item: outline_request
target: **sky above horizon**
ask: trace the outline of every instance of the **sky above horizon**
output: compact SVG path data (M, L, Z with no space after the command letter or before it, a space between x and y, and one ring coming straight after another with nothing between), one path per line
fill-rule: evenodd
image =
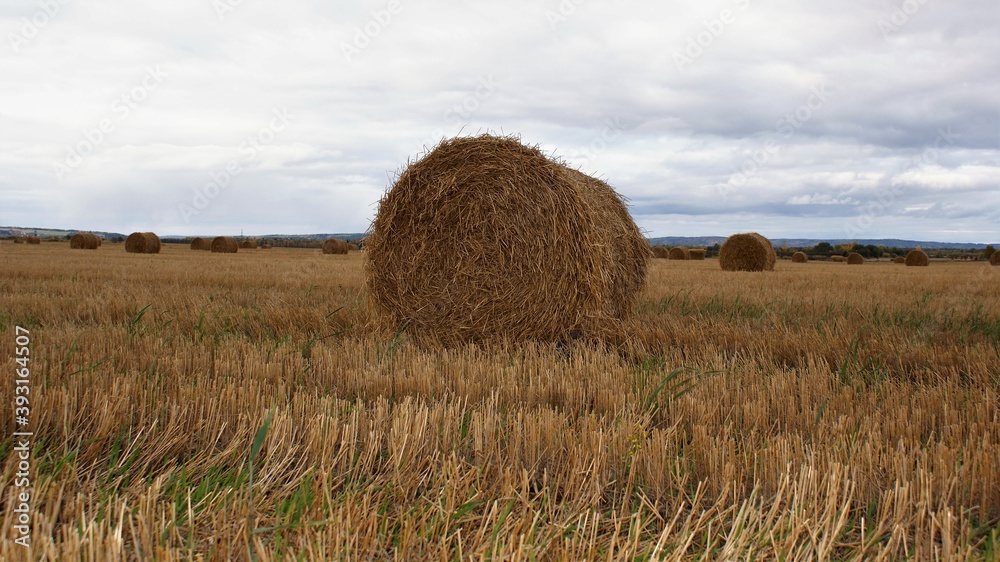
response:
M488 132L511 134L612 185L628 199L635 222L651 237L723 235L753 230L772 238L888 238L985 243L1000 243L1000 6L995 0L884 0L823 3L753 0L605 3L577 0L529 2L388 1L356 2L225 0L138 1L12 0L0 8L0 225L183 235L361 232L368 228L380 198L402 167L443 138Z

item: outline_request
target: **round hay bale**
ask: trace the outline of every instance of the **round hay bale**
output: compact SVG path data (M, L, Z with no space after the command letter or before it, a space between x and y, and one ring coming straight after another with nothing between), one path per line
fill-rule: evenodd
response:
M359 246L353 243L348 243L348 250L351 251L359 251Z
M211 241L207 239L199 237L195 237L191 243L191 250L207 251L211 251Z
M13 241L14 244L24 244L25 242L25 240L21 238L14 238Z
M149 232L134 232L127 237L125 241L125 249L127 253L141 253L150 254L159 253L161 249L161 243L159 238L155 233Z
M863 264L865 260L860 254L855 252L850 252L846 259L847 264L852 265L858 265Z
M36 236L30 236L25 239L27 244L36 245L40 245L41 243L41 238Z
M801 251L797 251L792 255L791 259L793 263L804 263L808 262L808 255Z
M682 247L672 247L668 252L668 259L673 260L689 260L690 256L688 250Z
M832 255L830 259L831 261L841 263L839 262L844 262L848 259L845 256L841 255Z
M238 253L239 245L236 239L232 237L218 236L213 239L210 246L210 251L214 253Z
M338 239L331 239L333 238L325 240L322 247L322 254L348 254L348 245L346 241Z
M96 249L98 246L98 238L91 233L84 233L78 232L71 236L70 243L71 249Z
M773 271L777 257L772 245L768 239L756 233L742 233L730 236L721 246L719 254L719 261L722 269L728 271Z
M905 263L905 258L904 258L900 256L896 256L893 260L894 263L899 264Z
M272 245L268 244L262 244L260 247L260 249L265 250L272 249Z
M653 257L658 258L667 259L669 255L669 250L666 246L658 245L652 247L652 251Z
M906 266L929 266L929 258L927 254L920 249L915 249L907 253L907 254L903 261Z
M690 249L688 252L691 260L704 260L706 256L707 250L705 249Z
M996 266L1000 265L1000 250L996 250L991 256L990 255L989 262L991 266Z
M239 242L239 249L252 249L256 248L256 242L252 240L246 239Z
M383 198L365 244L367 286L377 320L389 329L404 326L415 339L435 341L446 345L485 341L564 341L577 337L611 333L629 313L644 280L650 250L620 196L604 182L567 167L512 137L483 136L448 139L406 168Z

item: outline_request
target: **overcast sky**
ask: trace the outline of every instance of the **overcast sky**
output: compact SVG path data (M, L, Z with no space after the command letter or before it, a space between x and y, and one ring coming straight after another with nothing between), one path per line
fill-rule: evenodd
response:
M443 137L489 131L511 133L610 183L629 199L635 220L651 236L724 235L753 229L769 237L898 238L986 243L1000 240L1000 4L995 0L892 0L821 2L734 0L699 2L598 2L591 0L477 2L406 0L352 2L235 0L3 0L0 11L0 224L124 232L150 229L162 235L360 232L369 226L381 196L400 168Z

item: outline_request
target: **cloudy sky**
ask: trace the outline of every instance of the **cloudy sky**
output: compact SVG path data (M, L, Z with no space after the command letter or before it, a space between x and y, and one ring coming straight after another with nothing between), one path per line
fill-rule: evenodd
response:
M397 170L443 137L491 131L515 134L614 186L630 200L635 221L652 236L719 235L754 229L769 237L898 238L986 243L1000 241L1000 8L996 0L866 0L819 3L771 0L668 2L384 0L352 2L236 0L3 0L0 17L0 224L112 231L154 230L162 235L354 232L366 230Z

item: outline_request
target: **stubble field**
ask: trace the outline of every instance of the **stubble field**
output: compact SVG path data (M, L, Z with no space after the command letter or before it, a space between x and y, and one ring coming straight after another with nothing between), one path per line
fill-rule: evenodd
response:
M119 244L92 250L70 250L68 244L0 245L0 351L5 373L0 382L6 412L0 413L0 560L295 560L634 560L856 560L990 560L1000 556L1000 269L983 263L937 263L914 269L884 261L855 265L780 261L774 273L723 273L715 261L653 261L633 326L609 345L535 345L441 350L417 348L402 335L371 329L360 253L335 257L301 249L241 250L237 255L213 254L167 244L161 255L127 255ZM32 550L15 545L15 425L15 325L30 330Z

